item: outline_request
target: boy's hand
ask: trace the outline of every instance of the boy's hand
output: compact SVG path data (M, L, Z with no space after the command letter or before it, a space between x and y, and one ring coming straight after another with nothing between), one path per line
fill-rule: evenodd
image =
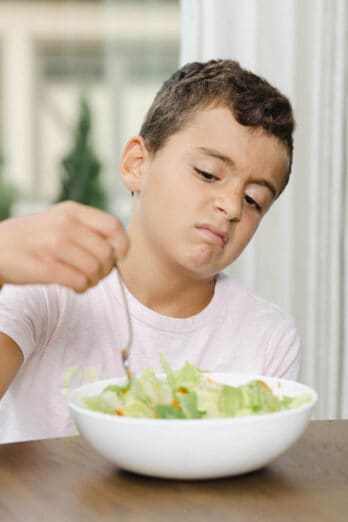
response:
M110 272L116 260L125 256L129 246L129 241L122 225L115 217L97 209L73 202L65 202L56 205L47 210L28 216L10 219L0 223L0 283L25 284L41 283L46 284L54 283L69 287L78 292L83 292L88 288L95 285Z

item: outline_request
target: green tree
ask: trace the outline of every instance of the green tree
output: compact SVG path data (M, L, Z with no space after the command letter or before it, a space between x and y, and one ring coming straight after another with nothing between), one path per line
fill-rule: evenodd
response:
M13 185L5 181L3 177L3 169L4 161L2 156L0 153L0 221L9 218L11 214L11 209L16 197L16 191Z
M90 138L91 132L91 113L89 104L85 97L82 97L80 101L80 109L78 122L74 134L74 142L71 150L62 160L61 190L59 195L57 201L72 200L99 208L103 210L107 210L107 195L101 181L100 174L102 167L93 149Z

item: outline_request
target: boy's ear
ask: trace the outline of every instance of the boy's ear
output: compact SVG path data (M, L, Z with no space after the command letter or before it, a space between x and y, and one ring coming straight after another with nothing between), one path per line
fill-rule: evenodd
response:
M128 189L132 192L137 192L141 190L145 175L146 168L146 163L149 157L149 153L144 140L141 136L135 136L128 141L124 149L121 160L120 169L123 182Z

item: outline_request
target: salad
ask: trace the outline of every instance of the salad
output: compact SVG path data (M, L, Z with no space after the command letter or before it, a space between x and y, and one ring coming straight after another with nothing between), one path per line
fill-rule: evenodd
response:
M306 394L295 397L277 397L268 385L263 380L257 380L235 387L214 381L207 373L200 370L188 362L179 370L172 370L162 353L161 364L165 374L164 378L158 377L153 369L145 368L139 377L132 377L129 383L125 386L109 385L99 395L81 398L81 406L90 410L120 416L144 418L177 419L224 418L276 412L296 408L311 400L310 395Z

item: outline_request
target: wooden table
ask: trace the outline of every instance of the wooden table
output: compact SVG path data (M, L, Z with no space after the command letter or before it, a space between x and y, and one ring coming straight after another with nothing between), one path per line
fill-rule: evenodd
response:
M340 421L312 421L302 439L285 454L267 468L244 476L215 480L190 482L161 480L135 475L116 469L93 450L79 437L0 445L0 522L90 522L94 521L145 522L215 522L225 521L242 522L348 522L348 420Z

